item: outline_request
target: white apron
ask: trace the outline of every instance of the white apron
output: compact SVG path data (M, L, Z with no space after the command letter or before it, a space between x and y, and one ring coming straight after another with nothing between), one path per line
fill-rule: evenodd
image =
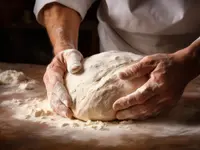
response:
M98 16L99 24L98 28L100 40L100 50L105 51L112 50L129 51L133 52L137 54L143 54L147 55L157 53L167 53L174 52L187 46L200 36L200 0L102 0L98 10ZM60 3L77 11L81 16L83 20L87 11L91 5L95 0L36 0L34 11L39 22L39 13L42 8L47 4L52 2L56 2Z

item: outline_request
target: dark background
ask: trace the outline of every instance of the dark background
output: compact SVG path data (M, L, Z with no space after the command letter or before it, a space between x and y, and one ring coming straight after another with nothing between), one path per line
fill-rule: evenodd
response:
M52 48L47 34L45 28L38 24L33 13L33 9L35 0L0 0L0 52L0 62L23 63L39 64L46 65L50 62L53 57L52 52ZM79 49L85 57L93 54L98 52L98 47L99 49L98 42L97 23L96 14L99 3L98 1L92 5L92 6L89 10L83 22L82 22L79 34Z

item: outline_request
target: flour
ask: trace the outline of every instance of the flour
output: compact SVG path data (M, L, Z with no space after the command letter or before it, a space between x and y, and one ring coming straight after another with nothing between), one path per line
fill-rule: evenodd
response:
M24 81L28 80L28 76L27 78L22 72L18 72L14 70L9 70L5 71L1 71L0 76L0 84L12 84L12 85L23 82Z
M1 149L12 149L13 147L17 150L26 149L67 149L95 149L131 149L166 149L164 150L173 149L179 150L188 149L200 150L199 142L200 128L199 124L200 104L200 78L198 78L191 83L186 90L185 95L173 110L167 115L158 117L158 118L142 121L112 121L110 122L94 121L89 120L85 122L79 120L63 118L57 115L52 111L46 98L46 91L42 79L46 66L42 66L26 64L16 64L0 63L0 76L2 77L2 73L8 77L3 77L5 79L11 76L15 77L20 71L29 80L16 81L18 82L12 83L13 79L6 83L0 79L4 84L0 84L0 138L8 142L1 142L0 141ZM30 83L35 85L30 88L25 88L25 85ZM16 72L11 75L7 74L9 70ZM11 141L13 144L6 144Z
M7 109L6 114L9 114L11 118L43 124L53 128L63 129L64 130L68 128L84 130L98 130L102 131L110 129L123 129L138 131L142 132L156 133L156 129L151 132L152 126L158 127L159 125L154 124L150 122L143 129L142 124L136 123L132 121L112 122L92 121L93 120L88 118L92 116L86 116L86 122L74 119L73 120L66 118L61 117L55 114L52 110L49 102L46 97L46 90L41 80L36 80L29 77L21 71L11 70L5 70L1 68L0 73L0 109ZM116 53L111 51L109 57L107 52L100 54L105 58L110 58L105 60L99 58L99 60L96 54L95 56L90 58L95 59L98 63L93 63L90 65L93 69L89 68L85 68L84 79L78 77L81 75L74 76L72 77L78 80L72 80L71 85L74 84L74 87L83 87L81 88L76 88L70 91L77 92L81 95L80 91L84 92L83 93L81 98L83 98L92 91L92 92L96 90L100 91L103 89L97 89L104 85L112 84L112 81L106 79L110 79L109 74L114 74L113 77L114 77L113 81L115 81L117 72L125 66L129 63L133 63L142 57L138 56L133 56L129 53L123 54L125 55L123 59L119 58L122 56L117 56L113 53ZM182 120L186 120L195 114L200 109L195 109L193 105L191 107L187 107L187 105L179 105L173 109L167 119L172 119L177 121ZM107 110L111 107L110 102L105 109L106 97L115 93L117 96L119 92L112 91L112 87L108 94L108 96L105 92L103 99L99 99L100 101L103 100L103 106L99 105L99 103L92 108L97 107L97 111L93 113L98 117L102 117L105 119L105 114L111 115L107 119L114 119L113 111L97 114L103 110ZM85 89L82 84L90 81L90 78L93 82L92 86L95 87L91 89L88 93L84 91ZM109 64L106 60L118 60L119 65L112 63L112 65L108 65ZM81 106L77 103L78 98L74 104L73 111L75 111L75 108ZM88 70L94 71L90 73L96 75L88 76ZM4 111L1 111L1 117L5 116ZM107 68L109 71L104 70L106 64L109 67ZM122 85L126 88L124 84L118 83L119 87ZM125 57L128 62L127 64L123 62L125 62ZM88 65L86 60L84 67ZM30 72L32 72L32 68L29 67ZM196 91L200 89L195 87ZM114 87L115 90L118 90L117 87ZM40 76L42 78L43 71ZM114 73L112 71L111 71L113 67ZM98 71L99 68L102 71ZM39 72L35 72L36 75ZM76 97L73 94L72 97ZM80 80L82 82L77 82ZM88 90L88 87L85 88ZM158 128L162 128L162 126Z
M66 118L61 117L55 114L52 110L46 97L46 91L43 85L39 82L35 80L30 78L27 76L22 72L14 70L4 70L6 71L1 70L0 75L0 86L1 94L0 99L2 95L4 97L3 98L8 100L3 101L0 103L0 107L8 108L13 111L12 117L21 120L27 120L40 123L45 124L51 127L58 128L64 128L68 127L73 128L78 128L83 129L87 128L97 130L102 130L106 127L105 123L101 122L94 122L92 121L84 122L77 120L73 120ZM5 89L9 89L8 91Z
M68 73L66 77L66 84L68 88L69 93L71 96L73 101L73 105L72 109L75 117L84 121L91 120L97 120L109 121L116 120L115 113L112 108L113 103L119 98L127 95L134 91L139 87L144 84L148 79L144 77L132 80L126 81L119 79L118 74L121 70L125 68L138 61L142 56L127 52L111 51L110 52L106 52L94 55L86 59L83 63L84 67L84 71L80 74L74 74Z
M9 100L2 102L0 106L8 107L14 111L12 117L22 120L29 120L33 122L38 122L46 124L49 126L59 128L67 128L65 127L85 129L88 128L96 130L105 130L107 127L107 123L100 121L90 121L93 120L101 120L106 121L115 119L115 113L112 109L112 105L115 100L120 97L131 92L143 83L145 82L145 79L139 79L136 81L132 81L129 83L124 81L120 81L117 74L120 70L141 58L141 56L130 53L124 52L106 52L100 54L94 55L86 59L84 63L84 72L80 75L74 75L70 74L67 77L70 82L67 83L69 87L69 91L74 101L72 110L73 110L76 118L86 121L86 122L81 121L76 119L72 120L67 118L60 117L53 112L50 106L50 102L46 99L46 91L42 83L35 80L27 76L22 72L14 70L1 70L0 75L0 81L2 89L9 89L9 91L6 91L0 95L6 96Z

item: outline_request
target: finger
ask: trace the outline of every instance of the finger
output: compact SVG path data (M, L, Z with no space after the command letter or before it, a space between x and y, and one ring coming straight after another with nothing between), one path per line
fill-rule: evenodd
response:
M159 85L157 83L153 82L150 80L148 80L144 85L139 88L134 92L126 96L122 97L114 102L113 107L114 110L116 111L124 109L128 109L127 108L135 105L142 104L152 97L156 95L156 92L159 87Z
M64 51L63 55L65 59L66 61L67 59L67 69L69 73L76 73L82 69L82 64L81 62L83 58L82 54L78 51L73 49L69 49L69 50Z
M66 107L70 108L72 106L72 102L71 97L70 97L68 92L64 85L63 75L66 70L65 64L64 67L62 62L62 65L60 61L62 61L61 58L57 59L57 57L55 57L50 65L48 66L44 76L44 80L47 91L47 93L53 94L56 95L56 99L57 99L63 103Z
M62 76L64 76L64 74L67 70L66 64L64 59L63 56L63 52L61 52L55 56L52 61L47 67L46 72L50 71L51 72L57 72Z
M123 80L131 80L135 78L142 77L140 76L145 76L146 74L150 74L150 73L155 67L152 65L147 64L144 62L140 62L136 63L128 67L128 68L121 72L119 72L119 78Z
M150 117L154 117L158 115L164 107L165 105L164 101L162 99L163 103L160 103L160 99L161 100L159 96L154 96L153 98L148 101L149 102L142 105L139 105L128 108L129 109L122 110L118 112L117 111L116 118L120 120L129 119L133 119L142 120L146 119Z
M53 110L59 115L63 117L65 117L72 118L73 114L71 110L62 103L55 93L52 93L50 97L49 98L50 100L50 104Z
M69 95L68 91L63 84L64 83L58 82L57 82L54 87L52 91L55 95L57 95L58 98L65 106L70 108L72 105L72 101L70 96Z
M68 93L68 92L64 86L61 82L57 82L53 88L51 89L53 90L48 89L48 86L47 88L48 98L50 101L51 106L54 111L58 114L64 117L66 117L71 118L73 115L72 111L70 109L71 105L72 107L72 102L71 98Z
M48 86L53 87L57 81L62 82L63 82L63 77L66 71L66 68L64 64L63 66L63 62L62 64L58 59L54 58L52 62L48 65L46 71L44 75L43 80L47 88Z
M51 71L49 71L44 75L48 77L44 77L44 79L46 87L47 93L53 94L54 95L56 95L56 98L55 96L53 97L57 99L55 100L58 100L67 107L70 108L72 105L72 101L70 96L69 95L68 91L65 87L63 83L63 79L58 79L62 77L58 75L60 74L55 73L51 73ZM51 78L51 80L49 80L49 75ZM49 99L52 100L53 100L53 98ZM60 80L62 81L59 81Z

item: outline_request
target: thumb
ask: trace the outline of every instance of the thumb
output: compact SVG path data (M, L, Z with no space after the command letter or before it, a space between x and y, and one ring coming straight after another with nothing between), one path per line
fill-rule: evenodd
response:
M82 68L83 67L82 64L83 57L81 53L77 50L73 49L67 49L69 50L65 50L63 53L63 56L65 60L66 62L67 60L67 69L69 73L75 73L79 72Z
M151 71L154 70L155 66L150 65L140 61L141 62L138 62L128 67L123 71L119 72L119 78L123 80L132 80L132 79L147 75L148 73L149 75Z

